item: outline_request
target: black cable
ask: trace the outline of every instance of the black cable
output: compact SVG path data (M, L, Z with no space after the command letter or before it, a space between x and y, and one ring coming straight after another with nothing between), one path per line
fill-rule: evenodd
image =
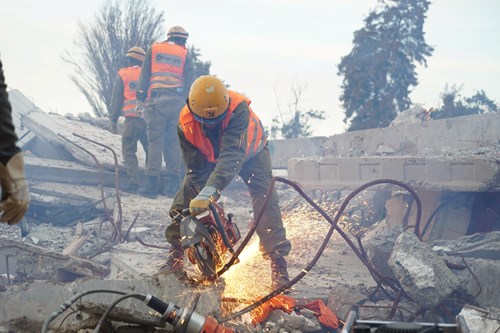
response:
M319 259L327 245L334 231L337 231L342 237L351 247L357 256L365 265L373 276L374 273L380 279L386 282L390 287L399 292L400 287L395 284L391 280L386 278L371 265L343 230L337 224L340 218L344 212L350 200L359 193L369 187L380 184L391 184L399 186L405 189L412 195L417 206L417 211L414 232L421 241L421 236L419 232L422 207L420 199L416 193L411 187L404 183L393 179L381 179L368 182L360 186L351 192L344 200L333 219L299 187L297 183L281 177L273 177L266 196L269 198L276 181L282 182L291 186L312 206L329 222L331 226L317 252L315 256L307 266L298 275L285 285L275 290L243 309L218 319L219 323L223 323L240 316L256 308L291 287L309 272ZM246 237L240 245L229 261L222 270L218 272L219 276L230 267L250 238L249 235L255 231L256 226L260 221L269 201L270 200L266 200L253 225L250 229Z
M122 296L117 299L110 305L108 307L103 314L100 319L95 329L94 328L94 333L99 333L100 330L105 320L108 315L117 304L124 300L128 298L134 298L143 301L145 300L147 296L142 294L127 294L123 296Z
M73 304L82 297L90 294L97 293L111 293L125 295L127 294L124 292L105 289L97 289L95 290L91 290L84 292L79 293L75 295L66 302L60 305L59 309L51 314L49 316L45 321L42 327L41 333L46 333L48 328L49 324L62 313L68 309Z

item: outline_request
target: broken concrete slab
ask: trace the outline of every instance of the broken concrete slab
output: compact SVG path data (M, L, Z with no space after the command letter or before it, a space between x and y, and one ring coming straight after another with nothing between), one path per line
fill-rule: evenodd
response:
M458 278L460 282L460 289L464 291L475 299L478 305L482 307L498 306L500 303L500 260L493 260L474 258L463 258L465 259L455 261L457 266L466 266L461 270L453 269L452 270Z
M494 231L487 233L480 233L464 236L454 240L437 240L433 242L433 251L441 251L448 255L452 256L456 255L468 258L477 258L499 260L500 256L500 231Z
M12 118L15 128L16 133L20 139L17 143L21 148L36 136L34 133L30 133L29 129L25 127L22 121L22 116L34 110L37 110L38 108L31 99L27 97L20 91L16 89L12 89L8 91L9 101L11 105L12 109Z
M384 275L389 277L394 278L394 275L388 264L388 261L393 251L394 245L399 235L402 231L402 226L389 226L383 221L371 228L366 232L362 239L363 245L367 255L367 257L377 270Z
M458 157L450 156L417 156L363 157L349 158L329 156L325 157L295 158L288 161L288 175L290 179L297 182L304 188L311 189L352 190L370 181L389 178L403 182L418 190L421 189L433 191L447 190L452 191L496 191L500 189L500 165L498 161L498 156L484 157L471 155Z
M348 132L327 137L302 138L291 140L274 140L269 143L278 148L273 150L273 166L280 167L290 159L311 156L361 157L374 156L384 146L391 152L394 148L394 155L460 155L462 151L474 151L479 152L486 147L497 145L500 140L500 113L495 112L488 114L479 114L429 121L423 126L421 122L387 127Z
M97 164L91 154L107 169L113 169L115 165L113 150L117 156L118 164L122 166L121 149L121 136L113 134L106 130L96 127L84 122L66 118L60 115L51 113L47 114L42 111L34 111L22 116L22 121L25 127L29 128L33 132L47 141L57 146L62 146L78 160L84 164L90 166L94 166ZM137 154L140 166L145 166L145 152L139 147ZM87 139L106 145L109 149L91 142ZM82 148L88 151L86 153Z
M115 175L114 170L102 170L102 173L96 165L90 166L83 165L77 162L66 161L33 157L25 155L25 170L28 181L64 183L70 184L89 185L96 186L102 183L104 186L115 187ZM118 185L125 185L123 167L119 167L119 171L121 175L118 180Z
M484 308L485 309L466 305L459 314L458 319L465 324L467 328L464 332L475 333L498 332L499 327L500 313L500 308L496 307Z
M454 291L458 288L459 282L457 278L446 265L444 261L432 251L431 247L419 241L414 233L406 232L402 232L399 236L394 246L394 249L389 260L389 266L405 291L414 301L424 308L431 309L437 306L449 296Z
M204 315L212 315L220 310L218 304L219 292L215 289L195 289L179 281L173 274L159 276L146 280L101 280L93 279L67 284L61 284L42 281L36 281L26 284L8 287L7 291L0 293L0 303L4 305L0 310L0 324L8 325L9 321L18 318L27 317L41 325L51 314L59 309L61 305L80 293L86 293L90 291L117 291L123 293L150 294L165 302L171 302L181 307L185 307ZM117 305L116 309L110 313L110 318L130 323L155 322L154 311L137 299L127 299ZM119 295L103 292L95 292L84 296L74 305L87 315L99 317L108 306L119 297ZM79 318L81 311L77 311L65 318L66 314L58 316L52 323L50 327L57 327L64 321L62 328L73 327L84 324L81 320L87 318ZM196 309L192 308L197 298Z

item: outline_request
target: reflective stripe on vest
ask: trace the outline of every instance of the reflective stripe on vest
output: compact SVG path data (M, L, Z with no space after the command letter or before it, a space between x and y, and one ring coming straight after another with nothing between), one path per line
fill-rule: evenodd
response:
M159 88L173 88L182 87L183 81L183 75L187 52L188 52L186 48L170 42L164 42L160 43L155 43L152 45L151 62L150 91Z
M137 66L133 66L120 69L118 73L122 80L124 87L124 100L122 110L124 117L138 117L139 115L136 111L136 92L137 84L141 70L141 67Z
M249 113L249 122L247 130L247 144L245 158L246 161L257 155L265 147L267 140L264 133L264 129L260 120L253 112L250 107L251 101L242 95L232 91L228 91L230 99L230 103L227 116L222 123L222 134L228 125L234 110L241 102L246 101L248 105ZM204 134L200 123L194 119L194 116L185 105L181 112L179 122L181 128L187 140L197 148L206 157L209 162L213 163L218 162L216 161L213 147L210 141Z

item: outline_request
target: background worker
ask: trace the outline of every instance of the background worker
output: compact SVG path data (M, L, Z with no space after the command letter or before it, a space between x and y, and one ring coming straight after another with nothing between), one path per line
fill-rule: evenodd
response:
M191 87L187 103L182 110L179 121L178 132L183 157L188 171L179 190L173 200L169 216L173 217L183 209L189 207L191 214L196 215L207 210L210 203L218 199L222 190L226 188L235 176L239 174L247 186L252 199L254 217L259 215L272 179L271 157L267 145L267 141L262 123L249 107L250 101L239 93L227 90L222 81L213 76L200 76ZM286 238L286 233L282 222L277 193L273 190L272 195L256 231L260 240L260 248L265 258L270 258L271 262L273 289L282 286L289 281L285 257L291 249L291 244ZM182 270L183 253L180 242L180 225L174 220L167 228L165 233L167 240L171 245L169 256L164 272Z
M27 183L25 177L23 155L20 148L16 146L17 137L12 119L12 110L8 98L1 60L0 63L0 182L1 188L0 211L0 221L9 224L17 224L22 218L29 207L30 196Z
M160 43L155 43L148 49L140 77L137 90L137 99L143 101L149 96L147 103L145 116L148 128L149 149L146 170L146 187L138 189L141 195L155 199L160 192L160 178L162 166L162 153L166 166L166 182L163 186L162 193L172 196L178 190L183 171L183 167L180 155L179 143L176 131L180 111L184 105L189 89L195 77L193 60L186 47L186 42L189 35L182 27L174 26L167 32L167 40Z
M137 143L139 140L147 155L148 149L147 126L143 116L143 105L136 102L136 90L142 64L145 57L145 51L141 48L136 46L129 49L125 56L126 60L126 66L120 69L115 80L111 104L110 118L112 126L112 132L117 134L117 123L118 119L122 114L125 118L124 129L122 135L122 152L124 163L126 167L127 177L126 191L134 193L138 190L139 182L139 165L137 157Z

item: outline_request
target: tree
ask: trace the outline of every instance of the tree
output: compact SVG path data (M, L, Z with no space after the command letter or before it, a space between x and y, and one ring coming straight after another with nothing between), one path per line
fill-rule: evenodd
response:
M203 75L207 75L210 74L210 69L211 63L210 61L204 62L199 59L201 56L200 50L194 47L195 46L190 46L188 49L190 54L192 55L195 68L195 77L197 78Z
M350 53L342 58L338 68L338 74L344 77L341 87L343 92L340 98L346 115L344 119L346 123L350 122L349 131L388 126L398 113L407 109L412 104L409 96L410 88L418 84L414 61L426 66L426 58L432 54L433 48L425 43L423 27L430 1L426 0L379 0L379 7L372 11L365 20L365 27L354 33L353 48Z
M139 46L145 49L155 40L159 38L164 31L163 27L164 15L156 11L149 0L130 0L125 4L117 0L113 2L108 1L95 16L93 23L87 24L79 21L79 34L74 44L78 52L66 52L62 59L73 67L74 71L69 77L72 81L84 95L92 108L95 115L99 117L106 116L110 106L114 82L117 72L124 64L124 55L131 46ZM81 61L73 59L72 54L81 54Z
M493 101L488 98L483 90L479 90L471 97L462 98L461 94L462 86L458 87L454 85L450 88L446 86L441 96L443 103L442 107L441 107L430 114L433 119L437 119L450 118L465 115L498 112L499 106Z
M79 23L79 34L73 45L79 52L66 52L62 60L71 65L75 71L69 76L72 81L84 95L92 108L94 114L98 117L107 116L110 107L114 81L119 69L125 65L124 55L131 46L139 46L146 50L155 41L167 34L163 26L164 22L164 13L156 11L150 0L133 0L123 1L115 0L114 2L108 1L96 15L93 22L89 24ZM210 62L203 62L199 59L200 51L193 46L188 48L195 62L195 72L197 76L210 73ZM81 54L81 59L74 59L73 54Z
M293 98L292 102L288 104L288 113L287 115L282 112L279 103L277 104L280 115L272 119L271 137L276 138L280 136L286 139L291 138L306 137L311 135L312 133L309 122L312 119L320 120L325 119L324 111L313 110L305 111L301 110L300 106L302 99L302 95L308 85L295 85L291 87Z

